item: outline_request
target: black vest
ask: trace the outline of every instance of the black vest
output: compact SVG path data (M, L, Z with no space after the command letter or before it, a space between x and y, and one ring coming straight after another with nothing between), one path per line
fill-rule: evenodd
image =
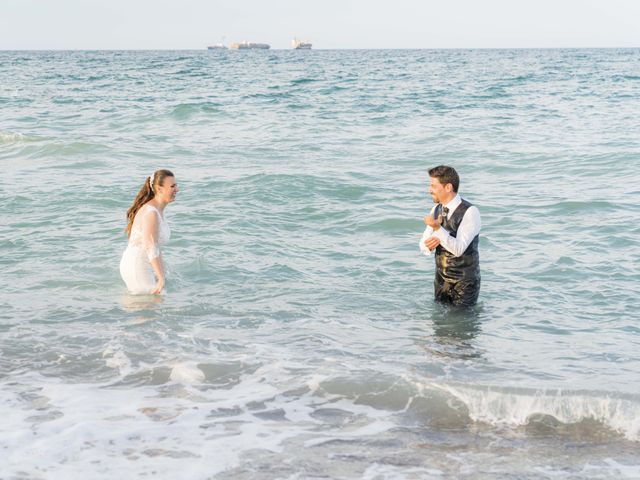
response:
M444 281L451 281L456 282L462 280L479 281L480 277L479 256L479 235L476 235L465 251L460 257L456 257L441 246L436 247L435 254L437 273L442 276ZM468 201L462 199L460 204L455 210L451 216L444 221L442 226L452 237L456 237L459 226L468 208L472 206ZM438 204L433 214L436 219L442 212L442 205Z

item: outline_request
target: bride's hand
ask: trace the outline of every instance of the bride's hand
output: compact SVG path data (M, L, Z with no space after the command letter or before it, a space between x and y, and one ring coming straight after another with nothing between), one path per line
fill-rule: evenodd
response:
M156 285L155 289L150 293L154 294L160 294L164 288L165 282L164 278L159 278L156 284Z

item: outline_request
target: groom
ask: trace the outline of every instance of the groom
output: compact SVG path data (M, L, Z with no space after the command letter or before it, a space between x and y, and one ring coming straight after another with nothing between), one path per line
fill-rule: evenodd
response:
M477 208L462 198L457 193L460 181L457 172L451 166L438 166L429 170L430 182L429 192L436 206L432 208L430 215L423 218L427 226L420 242L420 249L426 256L435 250L436 270L434 285L436 301L463 307L473 306L477 300L480 288L479 245L479 234L481 226L480 214Z

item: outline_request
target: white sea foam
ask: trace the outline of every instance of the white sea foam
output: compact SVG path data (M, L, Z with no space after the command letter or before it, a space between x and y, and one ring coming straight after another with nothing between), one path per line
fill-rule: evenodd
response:
M640 441L640 400L628 396L622 397L593 392L583 392L512 389L487 386L472 386L460 384L430 384L425 387L441 389L464 403L472 420L491 424L524 425L528 424L532 416L537 414L548 415L565 424L573 424L588 419L594 420L634 441Z
M205 378L205 374L193 363L179 363L181 364L174 365L171 371L170 378L172 381L184 384L193 384L202 382Z
M438 469L422 468L413 468L401 467L377 463L374 463L363 472L362 476L362 480L394 479L400 480L411 479L440 479L444 473Z
M45 139L46 137L31 135L26 135L21 133L13 132L4 132L0 131L0 144L8 144L22 142L37 142Z
M599 463L591 462L587 463L582 467L581 471L576 472L571 478L603 478L628 479L636 480L640 478L640 465L625 465L608 458ZM547 466L535 468L535 470L540 473L540 478L556 478L563 479L567 478L567 473L566 468Z
M282 394L292 387L299 388L282 362L274 362L242 375L242 381L227 388L206 388L206 365L191 360L174 364L172 371L172 381L185 384L183 388L168 384L125 389L99 384L72 384L34 374L25 375L18 383L0 383L0 403L19 413L0 426L0 449L6 448L10 453L7 459L8 472L45 472L47 478L82 478L89 471L94 479L148 475L157 472L176 478L209 478L218 472L237 467L251 451L264 451L283 454L286 440L303 435L311 447L335 440L352 442L366 437L375 438L396 426L387 411L378 410L338 395L326 395L304 388L294 395ZM103 354L113 368L124 371L132 369L120 345L113 341ZM313 414L322 407L344 412L345 421L327 433L324 420ZM316 374L308 382L318 384L324 379ZM24 393L37 384L37 395ZM33 398L25 405L25 397Z
M7 143L13 143L21 141L25 139L25 135L18 133L0 132L0 144Z
M121 345L111 342L107 346L102 355L105 360L105 364L109 367L118 370L121 376L125 376L132 372L131 362L127 355L124 352Z
M279 452L283 441L302 432L297 428L280 428L271 421L261 419L241 409L233 417L211 416L212 410L239 405L237 399L250 394L240 385L237 392L225 390L224 401L193 395L158 396L157 390L147 387L131 390L103 388L99 385L61 383L31 375L28 383L41 385L39 412L54 411L65 412L49 420L35 421L33 409L24 408L24 401L14 385L0 385L0 402L18 413L0 425L0 449L10 452L4 461L6 474L45 472L47 478L85 478L88 471L94 479L148 475L158 471L170 478L203 479L238 464L241 455L252 448Z

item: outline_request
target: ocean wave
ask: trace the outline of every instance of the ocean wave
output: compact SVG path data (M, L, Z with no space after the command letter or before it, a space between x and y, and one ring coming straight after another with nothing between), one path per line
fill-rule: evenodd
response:
M183 384L188 384L201 383L205 378L204 372L195 365L191 363L181 363L173 366L170 375L170 379L175 382Z
M444 391L463 404L472 420L493 425L526 426L545 416L565 425L577 424L587 421L594 421L632 441L640 441L640 399L634 396L601 392L557 390L539 390L520 388L447 384L433 384L422 386L427 390L438 389Z
M77 141L66 143L47 143L43 145L24 147L22 154L30 158L49 158L59 156L63 157L101 153L104 154L110 152L110 148L102 144ZM85 168L97 165L102 165L102 162L85 164ZM62 164L59 168L66 168ZM75 166L70 167L75 169Z
M141 476L152 470L161 469L173 478L188 470L191 478L208 478L222 471L235 478L238 472L255 472L256 461L269 473L298 459L303 451L306 463L317 462L323 473L344 455L349 465L358 465L361 472L377 464L396 466L397 478L409 467L414 474L405 478L424 478L429 471L442 478L458 478L462 464L469 471L481 471L484 463L507 456L525 464L525 470L513 470L514 465L500 465L511 473L500 478L539 478L540 453L552 453L549 462L544 456L542 466L549 469L568 454L564 450L554 457L553 448L567 442L554 443L541 451L539 444L500 441L491 435L476 435L483 427L469 425L472 435L461 437L457 426L471 423L461 402L430 384L423 391L397 377L372 374L322 382L316 375L309 376L305 385L293 384L281 362L275 361L249 372L241 370L241 363L209 365L180 360L172 365L170 380L167 366L163 366L162 376L167 384L128 389L122 384L110 385L72 382L28 372L17 379L0 382L0 398L15 414L7 416L3 446L11 451L5 471L30 477L43 470L56 477L83 478L82 474L97 465L109 475L119 474ZM632 458L633 452L621 459L606 445L579 445L582 456L604 451L613 458L606 463L611 472L621 471L617 462ZM433 427L442 426L443 430L424 429L421 424L406 425L425 411L429 412ZM228 385L211 385L209 379L223 376L228 373L238 380ZM580 469L584 456L567 465L570 472ZM110 358L122 348L115 342L105 356ZM625 470L627 478L636 478L634 462ZM65 464L59 462L69 452L79 452ZM436 460L440 457L454 466L450 471ZM457 411L459 422L444 423L441 417L453 419ZM374 400L382 397L397 400L383 404ZM617 444L612 447L632 450L633 446ZM40 455L32 456L35 441ZM128 365L116 360L113 368ZM295 478L294 471L286 471L287 477ZM593 457L597 467L602 457ZM624 478L607 475L599 478ZM106 455L108 463L100 464ZM212 456L206 452L222 452ZM565 468L564 460L557 468ZM436 466L442 470L426 470Z
M487 424L494 427L529 428L540 430L541 424L552 428L558 433L588 425L584 430L587 436L596 437L620 435L631 441L640 441L640 397L628 394L592 391L544 390L525 388L487 386L461 383L437 382L424 382L388 375L365 374L355 377L341 377L328 379L320 383L316 394L344 397L360 405L395 412L407 421L437 428L467 428L473 423Z
M214 114L222 112L220 104L212 102L204 102L200 103L196 103L180 104L174 107L171 111L170 116L178 120L186 120L198 114L203 113L208 114L212 113Z
M592 211L605 211L609 212L617 210L621 211L627 208L615 203L604 200L565 200L552 203L526 204L519 205L520 210L544 210L555 214L557 213L565 215L569 212ZM500 173L501 171L506 172L510 171L509 167L501 168L491 168L492 172Z
M293 94L289 92L275 92L271 93L254 93L246 95L244 98L255 99L260 99L268 101L270 103L275 103L292 98Z
M357 201L361 199L371 190L368 186L351 183L334 178L326 178L314 175L304 174L295 175L289 174L256 174L239 179L236 183L237 187L246 191L245 195L249 196L255 201L272 201L278 199L285 201L298 198L307 199L311 196L317 196L329 199Z
M295 79L291 81L291 85L299 85L304 84L317 82L319 80L318 79L306 77L302 77L302 78Z
M41 140L39 137L33 136L25 135L21 133L5 132L0 132L0 144L9 144L23 142L33 142Z
M636 81L640 80L640 75L637 75L628 74L624 75L613 75L611 78L612 81L617 82L632 81Z
M527 73L529 74L524 74L520 75L507 79L507 84L510 83L525 83L529 81L537 79L536 75L532 73Z
M0 132L0 144L7 143L13 143L21 141L24 139L24 135L23 135L19 133L4 133Z
M401 217L391 217L387 218L377 219L359 228L363 231L388 232L389 233L404 233L418 231L424 226L421 221L413 218Z
M345 91L350 89L350 87L346 86L336 85L332 85L332 86L325 88L321 89L318 93L322 94L323 95L330 95L341 91Z

